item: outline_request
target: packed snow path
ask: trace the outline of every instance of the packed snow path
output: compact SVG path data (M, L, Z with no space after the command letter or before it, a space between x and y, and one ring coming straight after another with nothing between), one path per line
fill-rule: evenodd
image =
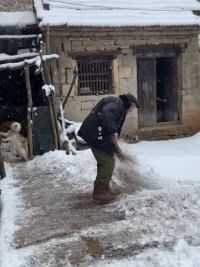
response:
M142 267L146 266L175 267L193 267L200 266L200 216L200 180L199 175L200 153L200 134L189 138L156 142L143 142L131 145L124 144L122 148L135 158L135 163L130 162L126 165L118 162L116 168L114 178L116 184L112 187L120 187L123 192L122 196L116 201L107 205L96 205L91 198L91 193L96 170L93 157L89 150L80 152L75 156L67 156L61 151L51 152L26 163L7 166L8 177L2 181L2 199L3 205L1 231L1 251L2 267L47 267L63 267L74 266L89 267L131 266Z

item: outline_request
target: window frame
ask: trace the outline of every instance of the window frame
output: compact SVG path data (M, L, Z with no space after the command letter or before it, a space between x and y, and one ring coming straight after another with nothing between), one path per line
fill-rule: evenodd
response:
M114 55L110 54L108 55L94 54L90 55L86 54L88 55L80 55L76 57L78 72L78 78L77 89L78 96L104 95L114 94L114 89L113 85L114 81L113 76L113 63ZM90 89L86 92L82 91L84 87L81 87L81 82L86 84ZM91 72L92 68L96 68L96 72L95 73ZM104 85L104 89L99 88L103 85ZM86 72L82 71L85 67ZM82 67L79 65L82 64ZM100 71L103 70L103 73ZM96 79L93 78L96 76ZM92 88L93 85L93 90Z

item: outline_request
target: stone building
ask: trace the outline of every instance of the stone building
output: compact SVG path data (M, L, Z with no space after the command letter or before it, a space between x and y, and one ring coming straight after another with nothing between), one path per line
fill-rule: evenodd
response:
M123 131L124 135L132 137L139 136L143 138L163 138L190 134L200 130L200 107L199 54L198 40L200 20L199 16L200 4L197 0L188 1L182 0L178 5L176 1L170 0L165 5L162 0L158 1L153 1L144 0L139 3L135 0L126 1L123 5L122 1L113 1L75 2L65 1L35 0L34 5L40 28L45 36L49 52L58 53L60 57L59 64L55 65L53 71L54 81L61 90L63 96L67 95L73 77L74 69L78 68L78 76L65 110L66 118L77 121L82 121L98 100L106 95L117 95L127 92L132 93L138 97L140 109L128 117Z

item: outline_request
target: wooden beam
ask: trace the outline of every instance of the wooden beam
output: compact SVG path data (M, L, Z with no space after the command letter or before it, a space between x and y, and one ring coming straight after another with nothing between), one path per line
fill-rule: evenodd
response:
M102 50L98 49L100 50L83 51L78 51L68 52L68 55L74 59L76 59L76 58L84 56L84 57L93 56L99 56L99 55L103 56L107 56L112 58L116 58L121 52L121 49L119 48L114 50L107 49L109 50Z
M8 63L12 61L14 64L15 60L17 64L18 61L22 61L26 59L30 59L35 57L39 55L40 54L36 53L31 52L29 53L24 53L15 55L1 54L0 52L0 62L1 64Z
M31 66L39 64L41 59L40 56L36 56L36 57L29 59L25 59L19 62L12 62L12 59L11 62L3 64L0 64L0 71L7 70L7 69L11 70L15 70L24 68L25 64L27 64ZM59 58L59 56L55 54L51 54L53 55L44 55L42 59L43 62L51 60L55 60L55 59Z
M34 39L38 38L38 35L36 34L33 34L29 35L0 35L0 39L3 40L14 40L18 39L16 40L30 39Z
M66 104L69 98L71 93L77 77L78 75L78 71L76 67L75 67L73 75L73 78L68 92L67 95L64 100L62 104L63 108L64 110L66 105Z
M46 53L49 54L50 54L50 27L48 24L47 29L46 43L46 51L47 49Z
M25 75L25 80L27 92L28 103L27 107L27 111L28 129L28 140L29 156L30 160L33 156L33 147L32 130L32 110L33 106L32 99L32 94L30 78L30 66L27 64L26 63L24 67Z

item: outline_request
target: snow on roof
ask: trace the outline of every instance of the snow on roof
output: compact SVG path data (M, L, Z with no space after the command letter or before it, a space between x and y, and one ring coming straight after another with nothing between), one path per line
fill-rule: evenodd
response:
M18 35L0 35L0 40L17 39L31 39L38 38L38 35L36 34L32 34L28 35L30 34L22 35L24 34L20 34Z
M32 25L37 23L36 18L33 11L21 11L17 12L0 12L0 26L13 26L22 27L28 25Z
M55 26L67 25L72 26L128 26L159 26L196 25L200 25L200 17L193 14L192 10L200 10L200 2L197 0L169 0L164 2L163 0L144 0L140 1L136 0L61 0L43 0L34 0L35 10L36 8L37 18L41 20L40 26L50 25Z
M22 57L22 61L18 62L11 62L3 64L0 64L0 71L7 69L11 70L23 68L26 65L24 64L33 65L37 65L35 66L40 67L41 63L41 58L40 56L36 56L32 58L23 59ZM47 61L53 59L57 59L60 57L56 54L51 54L49 55L43 55L42 58L43 61ZM13 60L17 59L11 57L11 61L13 58ZM3 54L3 58L5 55L6 54Z

